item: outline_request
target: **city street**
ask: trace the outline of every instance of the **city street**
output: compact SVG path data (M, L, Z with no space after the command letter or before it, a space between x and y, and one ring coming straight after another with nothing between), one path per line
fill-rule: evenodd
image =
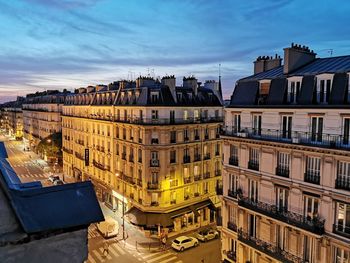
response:
M216 263L220 262L220 239L213 240L206 243L201 243L198 247L189 249L183 252L177 252L170 247L173 238L168 240L167 246L164 250L160 250L158 241L153 239L145 238L144 234L132 225L125 221L126 234L127 240L123 242L120 227L119 234L116 238L105 240L98 231L95 225L89 226L88 236L89 254L87 263L113 262L124 263L142 262L149 263ZM50 169L46 162L36 154L30 151L23 151L24 146L22 142L11 139L7 136L0 134L0 141L4 141L8 156L8 160L16 172L22 182L41 181L44 186L50 185L47 179L50 174ZM101 204L101 207L105 215L111 216L118 221L120 226L122 225L121 216L113 212ZM108 244L109 254L103 255L104 244L107 240ZM195 232L189 235L194 236ZM148 246L151 242L151 248Z

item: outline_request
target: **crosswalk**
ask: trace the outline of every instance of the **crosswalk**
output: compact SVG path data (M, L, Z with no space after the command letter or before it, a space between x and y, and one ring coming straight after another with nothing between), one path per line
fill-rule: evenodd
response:
M89 238L94 238L100 235L97 231L96 227L94 227L90 226L88 229L88 238L91 239Z
M19 177L26 178L39 178L43 179L48 178L48 176L44 174L18 174Z
M165 251L164 252L152 253L146 254L140 253L138 254L140 263L141 262L150 263L183 263L183 261L178 259L178 257L173 252Z
M168 251L161 252L155 253L142 253L134 251L135 252L128 252L118 243L111 243L108 248L108 254L104 251L103 247L99 247L91 250L89 250L88 260L85 262L87 263L116 262L121 261L119 262L124 262L125 257L130 258L130 256L134 256L136 261L144 263L183 263L183 261L178 259L175 253ZM89 233L90 236L90 230Z

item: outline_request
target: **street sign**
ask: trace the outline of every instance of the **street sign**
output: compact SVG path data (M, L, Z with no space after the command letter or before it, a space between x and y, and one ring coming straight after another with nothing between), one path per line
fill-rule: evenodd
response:
M85 149L85 166L89 166L89 149Z

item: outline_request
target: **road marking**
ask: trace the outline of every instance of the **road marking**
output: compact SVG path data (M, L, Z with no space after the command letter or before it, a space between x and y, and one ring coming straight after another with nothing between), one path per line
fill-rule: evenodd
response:
M151 263L161 259L162 258L167 257L173 254L169 253L166 253L166 254L161 255L158 257L147 260L147 263Z
M166 263L177 259L177 257L175 256L173 257L162 261L159 263Z
M158 253L146 254L141 254L141 256L144 260L145 259L152 257L156 255L162 254L162 252L156 252Z
M111 247L109 248L111 253L116 257L119 257L119 255L115 249L114 250L113 246L109 246Z
M104 260L100 255L98 252L99 251L94 250L91 252L93 252L99 261L100 262L104 262Z
M88 261L92 263L96 263L96 262L89 253L88 257Z
M127 253L115 243L111 245L113 246L112 247L116 248L120 253L120 254L124 255Z
M104 257L107 257L108 260L111 260L113 258L109 255L109 251L107 254L108 255ZM98 249L101 251L102 255L106 255L102 252L105 250L101 247Z

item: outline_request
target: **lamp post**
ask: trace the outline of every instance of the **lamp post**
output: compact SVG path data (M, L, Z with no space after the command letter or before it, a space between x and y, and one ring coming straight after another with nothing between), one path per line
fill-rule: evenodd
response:
M124 216L125 208L124 210L125 200L125 192L124 177L124 173L122 173L122 185L123 183L122 189L123 187L122 192L122 197L123 195L122 204L122 226L123 236L123 240L125 240L125 221ZM118 173L115 174L117 175L115 176L120 177L120 174Z

